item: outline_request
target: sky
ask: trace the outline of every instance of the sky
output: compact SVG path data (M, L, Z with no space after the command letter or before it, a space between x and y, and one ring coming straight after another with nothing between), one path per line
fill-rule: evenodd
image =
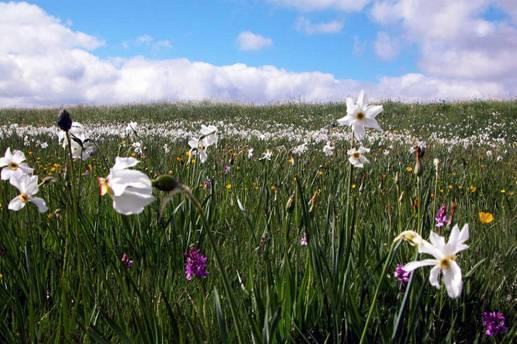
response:
M83 1L49 0L28 2L0 2L0 107L38 107L80 104L120 104L171 101L215 101L263 104L290 102L319 102L342 101L364 89L372 99L414 102L454 101L476 99L516 99L517 92L517 0L227 0Z

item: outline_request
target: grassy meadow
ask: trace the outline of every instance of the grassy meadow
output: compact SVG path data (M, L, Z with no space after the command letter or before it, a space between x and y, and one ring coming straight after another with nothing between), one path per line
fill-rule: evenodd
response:
M364 168L351 167L347 153L352 144L351 129L335 123L346 114L346 104L253 106L220 104L166 104L68 108L73 120L82 123L85 135L94 143L95 153L85 161L77 159L70 162L68 149L58 143L57 109L0 109L0 156L9 148L22 151L40 182L47 176L37 195L45 200L49 210L42 214L30 203L16 213L7 207L18 191L5 180L0 181L0 333L0 342L171 343L355 343L361 340L366 343L511 343L516 339L517 275L517 206L517 102L488 102L417 104L386 103L377 119L384 132L368 130L363 145L370 149ZM400 232L412 229L426 239L433 230L448 239L452 226L469 224L468 248L454 258L463 272L463 289L459 298L451 299L443 285L438 290L429 283L429 266L413 271L407 285L393 277L397 264L429 258L405 241L393 242ZM99 196L98 177L107 177L117 157L134 157L141 162L134 168L154 179L167 173L190 189L192 195L154 190L155 200L139 215L123 216L114 210L110 196ZM189 154L188 139L198 136L201 124L217 126L219 142L207 148L208 159L202 164L198 155ZM191 247L197 247L208 259L208 276L185 279L185 252ZM486 336L481 313L495 310L505 313L507 331L492 337ZM421 175L415 176L415 155L409 149L425 141L426 147L421 162ZM441 205L445 205L453 223L437 229L435 217ZM480 212L491 212L494 221L480 220ZM333 148L333 155L322 152L328 142ZM133 264L120 260L124 253ZM263 156L269 150L270 160Z

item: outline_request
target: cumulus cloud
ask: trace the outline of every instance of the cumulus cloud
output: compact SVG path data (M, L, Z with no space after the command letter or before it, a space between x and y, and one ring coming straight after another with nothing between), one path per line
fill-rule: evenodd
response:
M362 82L355 80L339 79L331 74L318 72L293 72L273 66L252 67L242 64L218 66L207 63L182 59L151 60L143 57L125 58L102 58L95 55L95 49L103 44L102 40L84 33L74 31L60 20L49 15L36 6L23 3L0 4L1 17L0 26L0 107L59 106L73 104L115 104L144 102L198 100L231 101L260 104L293 101L316 102L339 101L363 88L376 98L394 98L406 101L448 99L501 98L516 97L517 81L505 77L502 81L481 74L478 79L468 79L462 75L467 72L457 72L457 76L450 77L441 75L437 72L408 74L396 77L384 77L375 82ZM494 42L492 48L503 53L504 49ZM496 73L508 73L505 66L490 69L502 68ZM150 42L150 38L142 37L141 41ZM500 32L500 27L494 27L495 32Z
M241 50L246 51L250 51L259 50L268 47L272 45L272 39L260 35L249 31L245 31L240 33L237 38L237 41Z
M359 11L365 7L369 0L268 0L269 2L302 10L307 11L317 10L336 9L342 11Z
M503 83L514 82L508 78L515 78L515 70L517 70L517 61L514 57L517 50L517 28L513 25L504 21L489 21L483 17L483 13L491 6L499 6L504 11L508 11L514 22L517 11L516 1L498 0L472 0L452 1L446 0L424 1L400 0L384 1L375 2L371 12L372 18L382 24L399 26L403 29L405 38L419 46L421 54L419 65L425 74L434 77L451 78L463 80L492 81L498 81Z
M302 16L297 19L295 27L299 31L304 32L308 34L316 34L335 33L339 32L343 29L344 23L342 20L335 20L327 22L319 23L314 23L308 19Z
M397 56L399 52L399 44L398 40L392 37L384 32L378 32L374 47L376 55L385 60L390 60Z

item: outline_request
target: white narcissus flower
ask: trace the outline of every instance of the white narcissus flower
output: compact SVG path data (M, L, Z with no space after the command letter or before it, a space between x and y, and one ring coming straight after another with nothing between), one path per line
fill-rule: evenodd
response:
M449 297L456 298L460 296L462 289L462 273L460 268L456 261L458 253L468 248L464 243L469 239L469 227L466 223L460 232L458 225L455 225L452 230L448 242L445 243L445 238L433 232L430 235L430 243L424 240L418 245L418 252L432 255L435 259L425 259L421 261L410 262L403 267L405 271L410 272L420 267L427 266L434 266L430 272L429 280L432 286L440 289L440 275L442 275L442 280L445 285Z
M344 118L338 119L338 124L351 126L355 136L359 140L363 140L365 133L365 128L373 128L382 131L382 129L379 125L375 117L383 111L383 105L369 105L368 102L367 97L363 91L361 91L356 103L352 98L348 97L346 101L347 109L347 114Z
M209 126L201 125L200 133L201 135L201 139L206 147L213 145L217 145L218 141L218 137L217 135L218 131L217 127L216 127L212 125Z
M25 157L24 153L18 150L14 150L14 153L12 153L10 148L7 148L4 157L0 158L1 178L3 180L9 180L15 177L20 177L24 175L30 175L33 173L33 169L29 167L25 162Z
M267 149L262 155L260 159L258 160L266 160L270 161L272 157L273 154L271 150Z
M210 146L218 143L218 135L217 137L218 129L214 126L209 126L201 125L200 135L201 134L200 138L192 138L187 142L191 148L190 150L191 154L195 155L199 155L199 159L203 164L208 158L206 150Z
M48 209L44 200L38 197L33 196L38 193L39 189L38 184L38 177L36 176L20 175L22 176L15 176L10 179L10 183L19 190L20 194L10 201L8 208L14 211L18 211L25 207L26 203L30 202L36 205L40 213L45 213Z
M369 161L364 155L364 153L369 153L370 149L362 147L358 149L353 148L348 150L347 152L349 156L349 161L354 167L358 167L360 168L364 167L364 163L369 163Z
M249 160L250 159L253 157L253 153L254 149L253 148L249 148L247 152L247 156Z
M105 178L98 178L101 197L108 193L113 200L113 208L119 213L125 215L138 214L142 212L146 206L154 201L154 197L152 194L152 183L148 176L137 170L128 169L135 166L139 163L138 159L117 157L115 165L110 170L109 175Z
M84 161L88 160L92 154L94 154L96 150L96 146L84 133L82 124L78 122L73 122L71 129L70 128L69 133L71 140L71 145L72 155L73 159L80 159ZM61 130L58 134L59 141L62 145L64 149L68 149L68 140L65 132Z
M203 143L203 140L198 140L197 138L193 138L188 141L188 143L191 148L190 150L191 154L195 155L199 155L199 160L200 158L201 163L203 163L207 160L208 156L206 150L207 146Z
M323 153L328 157L333 156L334 152L334 146L332 146L330 142L327 142L325 146L323 148Z

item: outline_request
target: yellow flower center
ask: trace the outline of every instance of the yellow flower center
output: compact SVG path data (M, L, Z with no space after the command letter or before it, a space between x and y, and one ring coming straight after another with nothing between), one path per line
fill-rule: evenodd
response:
M30 197L30 196L25 193L21 193L19 196L20 200L24 203L27 203L29 201Z
M358 114L357 112L357 119L360 120L364 119L365 118L365 114L363 112L359 112Z
M19 165L13 162L11 162L8 164L8 168L11 170L17 170L19 166L17 166Z
M441 259L438 264L439 266L442 270L447 269L448 269L451 263L451 262L456 260L456 256L454 255L450 256L448 256Z
M107 194L112 195L113 195L113 192L105 178L100 178L99 176L98 181L100 193L100 196L103 196Z

